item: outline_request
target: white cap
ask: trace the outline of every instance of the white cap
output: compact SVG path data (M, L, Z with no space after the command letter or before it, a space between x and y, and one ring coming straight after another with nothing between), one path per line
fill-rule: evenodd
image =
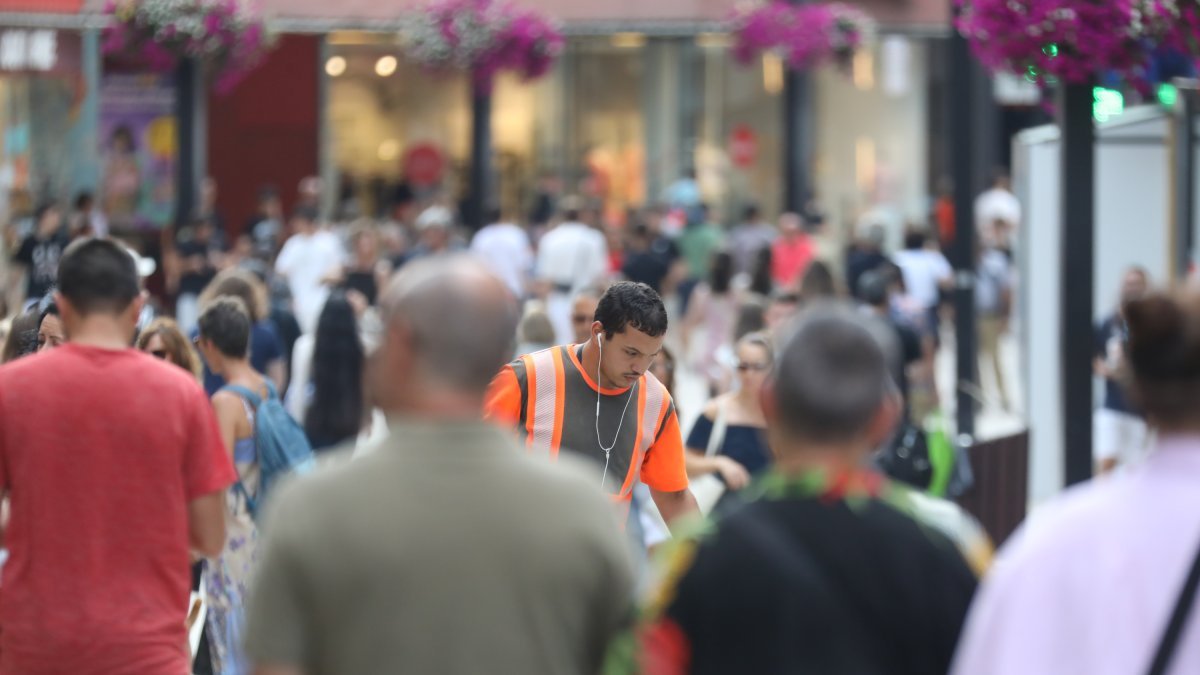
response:
M125 246L126 250L134 260L136 268L140 277L144 279L153 275L157 268L156 262L151 258L143 257L130 247Z
M422 231L434 227L452 227L454 219L453 215L449 209L443 206L435 205L424 210L418 217L416 223L417 229Z

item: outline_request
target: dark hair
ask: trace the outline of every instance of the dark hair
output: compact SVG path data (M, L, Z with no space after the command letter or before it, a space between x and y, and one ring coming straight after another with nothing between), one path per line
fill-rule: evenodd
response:
M45 217L47 213L57 208L57 204L52 201L48 201L39 204L35 210L33 216L33 221L35 226L40 225L41 220Z
M40 326L42 321L48 316L60 317L60 312L54 297L54 291L52 288L39 302L37 306L38 318L38 326Z
M744 221L749 222L757 220L760 216L760 212L758 206L754 204L748 204L744 210Z
M261 187L258 192L257 201L260 205L264 202L270 200L277 199L279 195L278 189L273 185L269 184Z
M874 307L882 307L888 304L891 280L886 272L882 268L868 271L861 276L858 282L858 295L864 303Z
M771 295L774 285L772 270L772 259L773 255L770 247L763 247L756 253L752 270L750 288L751 292L765 297Z
M925 230L917 228L910 228L905 232L904 243L905 249L911 250L915 250L924 248L928 239L928 234Z
M801 280L800 294L803 301L810 302L817 300L835 298L838 294L837 285L831 270L826 264L820 261L815 261L810 264Z
M132 152L137 149L135 138L131 129L128 125L123 124L116 127L113 131L110 137L110 145L119 139L124 139Z
M730 291L734 274L734 265L732 253L726 251L719 251L713 255L709 279L709 286L712 293L720 295Z
M78 211L88 206L94 202L94 195L89 191L81 191L76 196L74 202L74 206Z
M1153 423L1170 428L1196 425L1196 406L1200 401L1200 296L1193 290L1171 295L1159 291L1129 302L1122 309L1128 328L1128 338L1126 348L1127 367L1123 377L1128 383L1135 402Z
M0 365L37 352L37 333L40 326L40 314L32 310L21 314L14 318L10 326L9 333L0 352Z
M67 248L59 263L57 286L60 292L82 316L98 312L121 313L140 295L140 280L134 259L127 250L119 244L107 239L81 239Z
M485 216L488 224L492 224L499 223L503 217L503 213L500 207L492 206L486 209Z
M653 337L659 337L666 333L668 326L668 316L661 297L647 284L624 281L612 285L601 298L594 317L603 325L607 339L612 339L613 335L623 333L629 327Z
M246 358L249 350L251 323L249 314L242 300L232 296L220 296L206 306L198 319L199 336L213 343L220 353L228 357L238 359Z
M336 443L356 436L362 428L364 419L364 374L365 352L359 334L353 307L343 292L334 292L326 302L318 319L312 363L313 396L304 421L305 430L310 438Z
M760 296L751 296L742 302L738 307L733 336L735 343L747 335L764 331L766 327L765 304Z
M773 386L779 427L796 438L818 442L834 442L850 440L863 432L892 388L888 366L882 347L861 316L842 307L822 306L805 312L792 326L791 331L781 342Z

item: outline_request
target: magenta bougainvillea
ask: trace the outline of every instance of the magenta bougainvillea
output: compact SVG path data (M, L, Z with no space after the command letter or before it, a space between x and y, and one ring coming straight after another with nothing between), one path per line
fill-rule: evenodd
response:
M125 59L152 70L165 72L174 69L182 59L192 58L202 62L218 91L228 91L257 65L274 44L274 37L267 29L263 19L238 0L110 0L104 9L110 20L103 33L103 53Z
M1195 57L1200 55L1200 1L1190 0L958 0L961 11L957 27L971 43L974 53L989 69L1023 73L1029 79L1044 84L1058 79L1070 83L1083 82L1101 72L1112 70L1136 85L1144 84L1146 68L1156 51L1165 48Z
M477 85L488 88L497 73L503 70L515 72L527 79L535 79L547 73L561 52L565 40L556 24L538 13L501 0L437 0L403 18L400 34L404 51L410 61L435 71L466 71L471 73Z
M743 63L753 62L765 52L777 53L792 69L808 69L827 61L846 65L856 50L864 44L874 29L873 21L862 11L852 6L840 3L812 3L795 5L781 0L772 1L736 11L730 28L734 38L733 55Z

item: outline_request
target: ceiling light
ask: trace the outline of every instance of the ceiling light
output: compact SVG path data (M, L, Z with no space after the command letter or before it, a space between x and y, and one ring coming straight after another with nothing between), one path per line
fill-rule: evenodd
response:
M347 63L344 57L338 56L333 56L326 61L325 68L325 72L331 77L337 77L341 75L346 71Z
M387 77L393 75L397 69L398 62L395 56L388 55L382 57L376 62L375 71L380 77Z

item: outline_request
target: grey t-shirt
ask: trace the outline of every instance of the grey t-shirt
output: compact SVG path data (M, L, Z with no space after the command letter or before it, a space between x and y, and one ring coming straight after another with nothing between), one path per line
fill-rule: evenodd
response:
M248 609L247 654L256 663L300 666L307 675L396 673L447 674L508 673L560 675L598 673L608 641L629 620L633 580L629 555L610 501L598 491L598 479L564 457L556 465L531 458L506 433L480 423L446 425L398 425L381 448L352 462L327 468L284 487L268 507L263 553Z

